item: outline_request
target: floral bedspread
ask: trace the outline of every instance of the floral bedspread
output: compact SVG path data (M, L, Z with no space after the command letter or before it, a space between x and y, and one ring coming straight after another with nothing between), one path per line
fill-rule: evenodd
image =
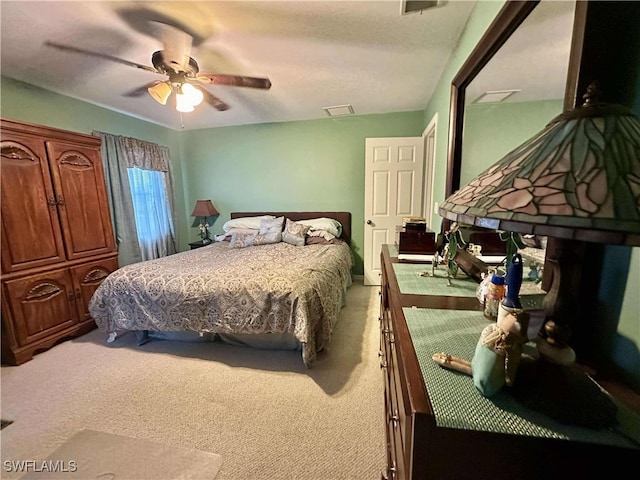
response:
M230 248L228 242L220 242L208 246L158 259L125 266L110 274L95 292L89 304L89 311L101 331L111 333L120 330L187 331L226 333L290 333L302 344L302 354L305 365L310 366L319 351L328 344L344 300L344 295L351 282L352 252L346 244L293 246L284 242L243 248Z

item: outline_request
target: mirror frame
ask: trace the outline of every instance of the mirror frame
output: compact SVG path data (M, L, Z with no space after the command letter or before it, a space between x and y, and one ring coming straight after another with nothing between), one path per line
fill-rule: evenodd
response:
M462 144L464 117L465 95L465 89L479 73L539 3L540 0L530 1L507 1L460 69L452 81L451 88L448 149L445 195L445 199L459 189L462 163Z
M540 0L520 1L507 0L502 8L479 41L452 81L451 89L447 166L445 192L445 199L460 188L460 183L462 164L462 148L465 99L465 89L488 63L540 2ZM571 49L566 84L564 103L564 110L569 110L576 106L578 98L580 69L582 57L587 9L587 2L576 0L574 24L570 49Z

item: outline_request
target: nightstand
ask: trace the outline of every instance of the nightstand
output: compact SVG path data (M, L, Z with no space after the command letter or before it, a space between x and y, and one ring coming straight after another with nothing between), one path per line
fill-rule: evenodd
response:
M202 240L198 241L189 243L190 248L191 250L199 248L204 246L209 245L214 242L210 241L205 242Z

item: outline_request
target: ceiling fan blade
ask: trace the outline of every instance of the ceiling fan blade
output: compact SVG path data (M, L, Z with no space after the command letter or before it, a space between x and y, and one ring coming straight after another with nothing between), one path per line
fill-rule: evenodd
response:
M155 68L133 62L109 55L98 52L91 51L72 46L55 43L56 42L45 41L44 45L64 51L102 58L114 62L133 67L155 73L160 73Z
M268 78L253 77L234 75L207 73L201 73L197 75L196 79L205 83L209 83L217 85L237 86L244 87L264 89L270 89L271 83Z
M194 86L203 93L205 101L219 111L224 111L230 109L229 105L224 102L215 96L206 89L198 86Z

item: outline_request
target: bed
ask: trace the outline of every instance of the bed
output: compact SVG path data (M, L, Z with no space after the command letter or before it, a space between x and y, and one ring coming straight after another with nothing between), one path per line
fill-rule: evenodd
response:
M310 367L319 352L328 345L352 279L353 254L350 245L352 215L348 212L235 212L225 224L224 239L203 247L169 256L125 266L110 274L95 292L89 304L89 311L101 331L108 335L108 342L117 341L117 336L128 331L135 331L141 344L155 338L185 339L196 338L227 342L262 348L300 349L305 366ZM330 230L338 224L338 231ZM259 224L259 232L253 232Z

